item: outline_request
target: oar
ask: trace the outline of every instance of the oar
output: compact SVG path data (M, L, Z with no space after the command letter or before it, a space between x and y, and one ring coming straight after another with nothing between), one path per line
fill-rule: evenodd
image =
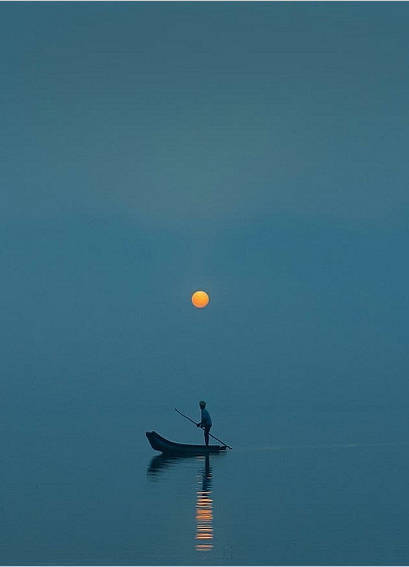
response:
M176 408L174 408L177 413L178 413L193 423L197 426L197 422L196 422L191 418L181 412ZM230 449L232 449L232 447L231 447L216 437L209 433L210 438L211 437L223 445Z

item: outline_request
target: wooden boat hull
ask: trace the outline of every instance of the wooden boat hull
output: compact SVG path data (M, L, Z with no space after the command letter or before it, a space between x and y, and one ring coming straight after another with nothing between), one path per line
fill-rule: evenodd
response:
M152 431L150 432L146 432L146 436L153 449L166 454L185 455L206 455L212 453L218 453L226 450L226 446L210 445L206 447L205 445L192 445L176 443L168 440L160 436L157 432Z

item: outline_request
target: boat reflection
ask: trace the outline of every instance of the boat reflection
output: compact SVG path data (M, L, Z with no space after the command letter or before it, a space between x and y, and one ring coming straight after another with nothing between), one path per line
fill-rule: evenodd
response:
M209 455L203 456L167 456L162 454L152 458L148 468L147 473L152 479L158 479L163 471L188 460L197 460L202 466L197 475L198 485L196 492L196 502L195 519L196 523L195 538L195 547L196 551L211 551L213 548L213 540L214 536L213 525L213 509L212 486L212 469ZM221 457L219 455L212 455L213 460Z
M151 459L147 472L148 476L154 479L160 475L163 471L169 468L173 465L190 457L176 456L172 457L162 454L159 455L155 456Z

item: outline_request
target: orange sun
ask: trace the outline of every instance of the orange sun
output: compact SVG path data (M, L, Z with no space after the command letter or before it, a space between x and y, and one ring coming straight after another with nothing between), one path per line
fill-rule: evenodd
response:
M197 308L203 308L207 306L209 302L209 295L204 291L195 291L192 296L192 304Z

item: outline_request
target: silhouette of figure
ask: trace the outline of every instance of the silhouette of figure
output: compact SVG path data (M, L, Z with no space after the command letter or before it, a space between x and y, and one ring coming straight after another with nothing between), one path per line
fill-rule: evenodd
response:
M206 401L200 401L199 404L201 411L201 420L197 425L197 427L202 427L204 430L204 437L206 446L210 445L209 444L209 433L212 426L212 421L209 412L205 409L206 405Z

